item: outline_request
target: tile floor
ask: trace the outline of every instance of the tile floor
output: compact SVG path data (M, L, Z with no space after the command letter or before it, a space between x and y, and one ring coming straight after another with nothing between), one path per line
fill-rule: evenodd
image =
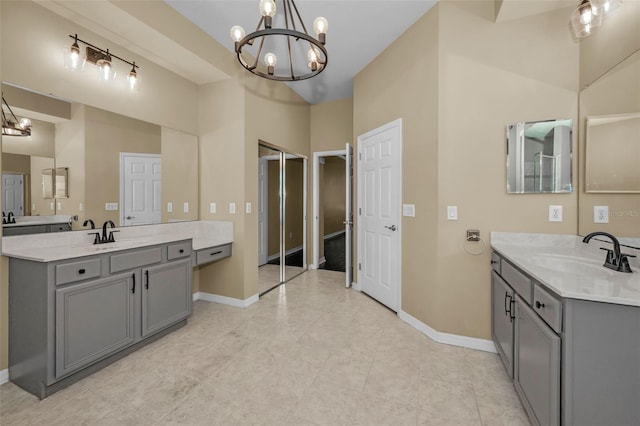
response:
M262 294L277 286L280 282L280 265L270 264L266 264L258 267L258 294ZM305 268L287 265L285 267L285 275L287 279L291 279L304 272Z
M41 401L10 383L0 386L0 424L5 425L242 425L246 424L305 425L529 425L528 420L499 360L497 355L435 343L397 318L394 314L363 294L343 288L343 273L319 270L310 271L269 293L257 303L244 310L198 300L188 325L79 382Z

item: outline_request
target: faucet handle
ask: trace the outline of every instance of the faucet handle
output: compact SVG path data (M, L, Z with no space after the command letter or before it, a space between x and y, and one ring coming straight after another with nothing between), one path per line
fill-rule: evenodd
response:
M633 255L621 253L618 267L618 271L622 272L629 273L633 272L630 267L628 260L629 257L635 258L636 256L637 255Z
M100 233L98 232L93 232L88 234L89 235L95 235L93 244L100 244L101 242Z
M615 264L616 258L615 260L614 252L613 250L602 247L599 249L607 251L606 259L606 263L611 264Z
M112 230L109 232L108 241L109 242L115 242L115 237L114 239L113 233L117 232L121 232L118 230Z

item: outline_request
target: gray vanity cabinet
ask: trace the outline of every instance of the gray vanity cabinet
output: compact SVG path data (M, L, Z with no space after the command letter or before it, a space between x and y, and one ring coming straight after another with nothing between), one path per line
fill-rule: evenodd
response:
M516 296L516 322L514 353L516 370L514 376L514 384L531 418L539 425L558 425L560 421L560 372L561 340L525 302L520 297Z
M134 319L135 290L133 286L135 279L134 273L127 273L59 288L55 290L56 306L55 310L56 316L56 377L60 377L77 370L132 344L135 340Z
M513 314L514 296L514 292L494 270L491 277L492 288L492 336L498 353L505 367L510 378L513 378L513 356L514 334L514 318Z
M187 317L191 311L191 259L186 259L143 269L142 308L142 336L145 337L179 320Z

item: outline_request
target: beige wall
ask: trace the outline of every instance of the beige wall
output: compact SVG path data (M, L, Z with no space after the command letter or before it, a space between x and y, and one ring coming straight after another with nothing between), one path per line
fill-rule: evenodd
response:
M181 220L198 220L198 179L199 174L198 155L198 140L197 136L164 127L161 130L161 148L162 160L161 164L162 176L162 222ZM169 213L167 209L167 202L173 202L173 212ZM184 213L184 203L188 203L189 211Z
M323 213L322 217L323 231L320 235L320 237L344 230L345 226L343 222L345 218L345 173L346 171L345 160L339 157L327 157L325 160L320 188L323 202L321 204Z
M354 79L354 133L360 134L399 117L403 118L403 202L416 204L416 217L402 220L402 309L438 331L490 339L490 293L489 250L481 256L471 256L463 250L465 229L476 228L488 244L490 231L546 232L571 234L576 232L577 194L539 195L506 195L504 127L511 122L555 118L577 118L578 48L571 39L564 10L501 23L494 23L494 3L490 1L441 2ZM565 222L549 223L547 219L549 204L563 204ZM446 221L446 205L458 205L459 221ZM423 55L415 55L415 39L422 40ZM399 72L397 63L405 63Z

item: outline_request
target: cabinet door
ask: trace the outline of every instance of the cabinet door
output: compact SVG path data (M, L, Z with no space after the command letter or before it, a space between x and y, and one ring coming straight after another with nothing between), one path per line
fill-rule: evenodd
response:
M513 378L513 354L514 326L512 310L514 305L513 300L514 292L495 271L492 271L492 336L498 353L505 367L510 378Z
M60 288L55 290L56 304L56 369L55 376L60 377L86 366L129 345L134 342L134 287L135 278L132 272Z
M560 337L553 332L522 299L516 296L516 313L515 386L531 419L538 425L558 425L560 414L560 357L561 345Z
M192 298L191 289L191 259L186 259L143 269L142 310L142 337L147 336L168 326L190 315Z

